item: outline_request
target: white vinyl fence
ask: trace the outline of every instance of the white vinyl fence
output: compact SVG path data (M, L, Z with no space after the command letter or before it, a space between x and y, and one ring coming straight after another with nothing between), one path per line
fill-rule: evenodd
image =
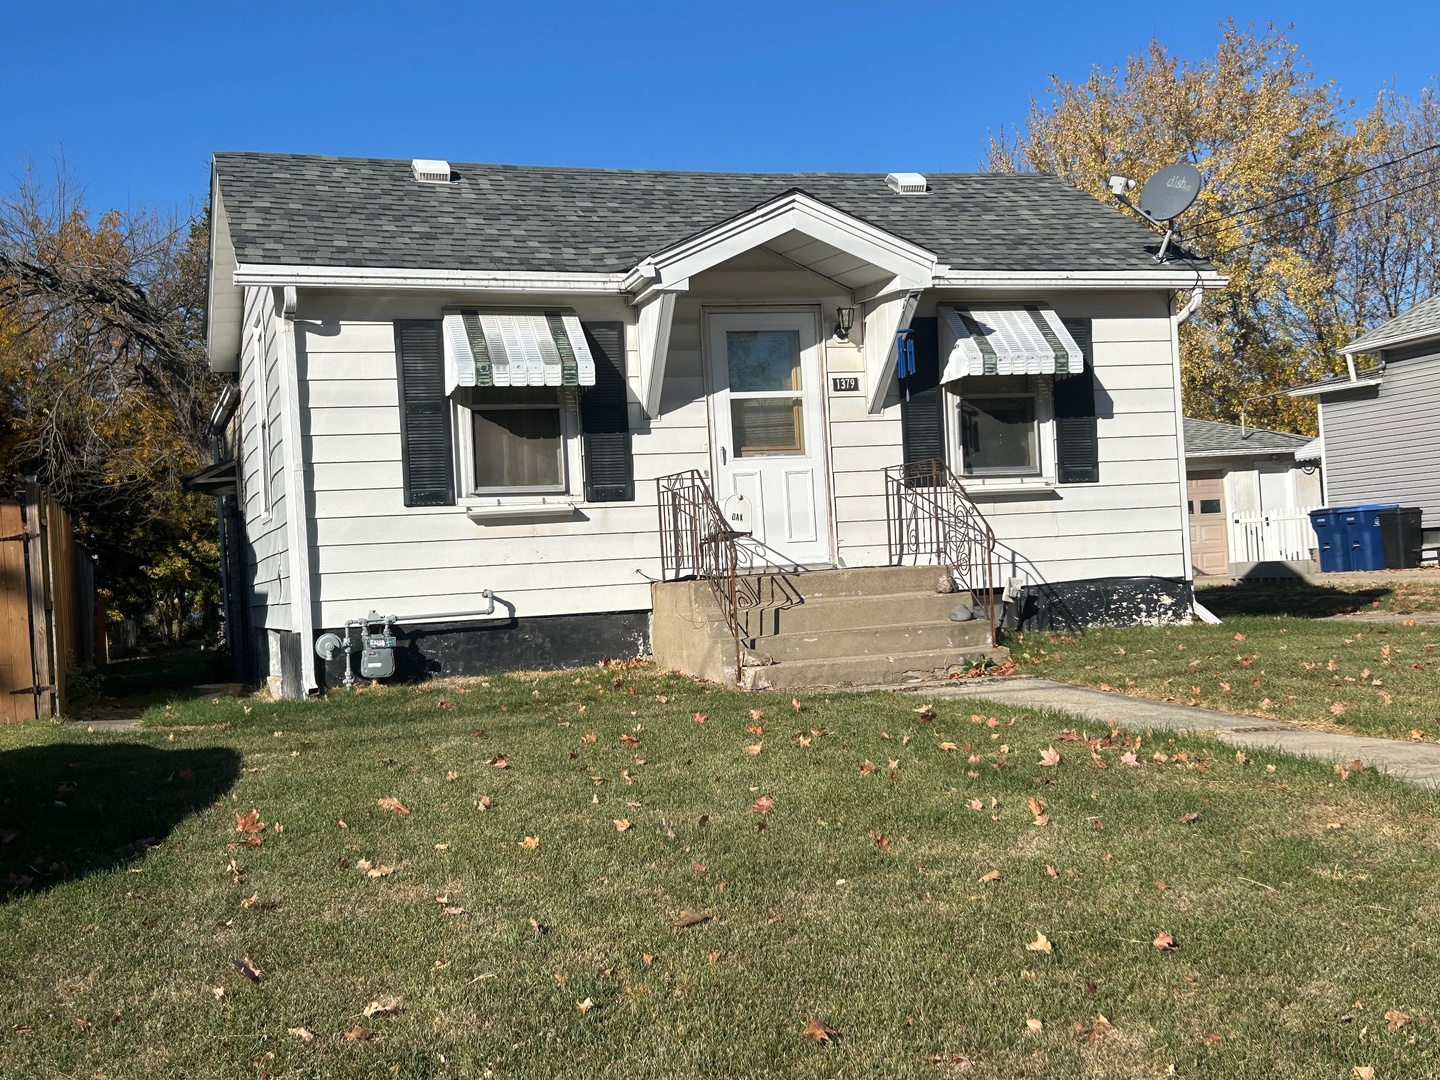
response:
M1232 514L1230 528L1230 556L1232 562L1247 563L1308 560L1312 549L1318 545L1309 517L1309 509L1287 509L1283 510Z

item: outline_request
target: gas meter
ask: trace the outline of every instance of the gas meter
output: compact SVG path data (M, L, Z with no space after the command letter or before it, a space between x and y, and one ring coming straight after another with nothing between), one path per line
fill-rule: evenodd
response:
M362 647L360 657L360 675L373 679L387 678L393 675L395 670L395 651L397 640L391 629L393 618L383 618L372 610L365 620L362 636Z

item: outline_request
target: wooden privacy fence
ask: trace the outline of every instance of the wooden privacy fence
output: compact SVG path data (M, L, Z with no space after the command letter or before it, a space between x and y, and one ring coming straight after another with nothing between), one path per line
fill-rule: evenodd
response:
M23 503L0 502L0 723L57 715L65 710L67 676L74 662L93 662L104 647L96 649L96 608L90 560L75 542L69 517L47 493L30 483Z

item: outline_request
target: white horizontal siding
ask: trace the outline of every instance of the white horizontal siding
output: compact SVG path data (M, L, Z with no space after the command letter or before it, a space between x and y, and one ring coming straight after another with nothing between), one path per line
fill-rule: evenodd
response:
M247 288L243 304L243 331L240 364L240 462L247 543L245 562L247 597L253 627L288 631L291 627L286 488L284 469L283 395L279 369L278 331L271 290ZM269 456L265 455L261 426L263 416L268 416ZM270 494L268 509L265 495L267 482Z

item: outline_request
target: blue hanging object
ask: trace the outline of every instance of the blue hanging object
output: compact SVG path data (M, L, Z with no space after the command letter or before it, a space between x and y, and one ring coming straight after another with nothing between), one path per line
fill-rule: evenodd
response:
M913 339L909 336L913 331L908 327L897 331L897 374L899 378L904 378L914 375L916 370L915 348Z
M913 340L910 336L912 329L907 327L897 331L897 376L903 383L905 394L905 400L909 402L909 387L902 381L916 373L915 345Z

